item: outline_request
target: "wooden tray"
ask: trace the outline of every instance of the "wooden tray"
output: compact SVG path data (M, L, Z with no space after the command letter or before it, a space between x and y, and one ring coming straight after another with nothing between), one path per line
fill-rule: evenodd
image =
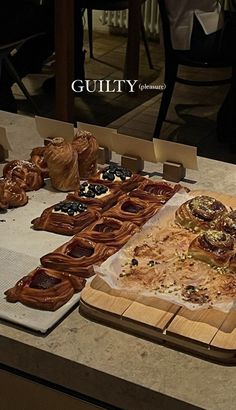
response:
M112 290L100 277L95 277L91 284L84 289L81 296L80 307L80 312L89 318L154 341L194 354L219 363L232 365L236 365L236 311L225 313L212 309L202 310L195 312L171 303L155 298L146 298L140 296L134 300L122 297L120 292ZM215 197L230 206L236 208L236 199L225 195L208 192L203 193ZM202 190L193 193L196 194L203 194Z

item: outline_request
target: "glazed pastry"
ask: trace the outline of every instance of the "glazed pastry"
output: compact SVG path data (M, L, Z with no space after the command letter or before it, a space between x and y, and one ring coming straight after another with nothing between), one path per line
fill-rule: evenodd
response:
M92 184L87 183L89 182L85 182L80 185L80 190L76 192L67 194L67 200L78 200L86 204L101 207L103 211L108 209L116 204L121 192L108 187L104 185Z
M79 173L80 177L86 179L92 176L96 173L97 167L97 161L98 151L99 147L95 137L91 133L87 131L81 131L79 130L75 136L72 145L76 150L78 154L78 163Z
M64 272L60 272L53 270L38 267L29 274L18 281L14 287L5 292L6 298L8 302L18 302L18 301L27 306L43 310L55 311L67 302L72 297L74 293L81 291L84 287L86 282L83 278L74 276Z
M180 206L177 210L175 214L175 219L176 223L184 227L184 228L196 231L202 230L213 229L216 227L220 217L227 212L227 208L219 201L214 198L207 196L198 196L189 200Z
M118 189L123 191L128 192L136 188L140 182L145 180L145 178L137 174L134 174L129 170L120 166L111 164L107 167L101 170L93 177L88 180L93 183L102 184L108 186L114 189Z
M47 145L44 156L46 162L48 166L49 174L51 181L52 187L60 191L65 191L63 192L72 191L78 189L80 180L79 181L78 164L78 156L76 151L71 144L65 142L63 138L58 137L53 139L51 144Z
M119 248L123 246L130 238L130 237L140 230L136 225L131 222L125 221L121 221L114 218L108 217L102 217L97 221L90 226L85 230L83 232L83 237L93 241L96 243L102 243L107 246L113 246Z
M49 174L47 164L44 158L46 147L37 147L33 149L30 155L31 157L31 162L35 164L40 171L44 179L49 177Z
M3 179L5 178L1 179L0 180L0 209L5 209L14 207L18 207L26 205L28 201L28 197L25 191L15 182L9 179Z
M160 208L156 203L149 203L138 198L133 197L133 198L127 195L123 195L120 199L116 206L105 212L103 215L104 216L118 219L122 221L129 221L139 226L143 225L146 221L152 217Z
M130 193L131 198L132 197L137 197L141 199L146 201L147 200L150 202L154 202L158 204L163 205L177 192L184 187L178 184L176 185L172 185L166 182L160 181L155 181L147 179L146 180L140 183L138 187Z
M3 169L3 177L11 180L17 183L20 187L26 191L32 191L40 189L44 185L44 181L40 171L39 170L36 165L28 161L20 160L13 160L6 164Z
M65 235L74 235L80 231L100 217L101 213L100 214L101 208L91 207L78 201L71 201L65 200L50 207L45 209L39 218L34 219L31 223L32 223L35 230L42 230Z
M224 232L231 234L235 239L236 237L236 210L234 210L230 212L222 216L222 217L219 222L218 228L221 230L226 231Z
M188 254L194 258L205 262L210 265L222 267L226 267L228 264L230 259L233 255L234 243L232 236L224 232L213 230L209 230L204 232L198 236L191 242L189 247Z
M65 271L75 275L78 275L84 277L91 277L94 273L93 264L99 264L110 256L118 250L112 247L107 247L100 243L96 243L80 236L76 236L60 247L57 250L46 255L41 258L41 262L44 267Z

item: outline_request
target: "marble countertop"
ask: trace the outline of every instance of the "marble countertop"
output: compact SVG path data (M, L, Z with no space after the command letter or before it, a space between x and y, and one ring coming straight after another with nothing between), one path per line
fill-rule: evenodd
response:
M43 336L20 329L4 322L0 322L0 362L5 365L121 408L126 409L185 409L198 407L206 409L219 410L225 409L230 410L235 408L236 393L235 389L236 379L236 368L217 365L119 331L90 321L82 317L77 308L48 334ZM236 195L236 166L199 157L199 171L188 171L185 184L192 189L206 189ZM32 118L0 112L0 126L6 127L13 150L12 158L27 158L32 148L38 145L40 141ZM158 176L161 171L161 165L146 164L146 171ZM0 241L5 239L0 236Z

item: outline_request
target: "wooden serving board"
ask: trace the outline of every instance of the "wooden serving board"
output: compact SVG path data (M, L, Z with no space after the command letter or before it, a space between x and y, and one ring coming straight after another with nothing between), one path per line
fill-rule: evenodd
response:
M224 364L236 364L236 311L225 313L212 309L192 311L174 304L152 297L144 297L140 296L135 299L132 299L123 297L121 292L113 290L98 276L82 291L80 306L80 312L89 318L117 328L166 345L172 347ZM236 198L217 193L202 191L195 191L193 195L210 195L218 199L227 205L236 208Z

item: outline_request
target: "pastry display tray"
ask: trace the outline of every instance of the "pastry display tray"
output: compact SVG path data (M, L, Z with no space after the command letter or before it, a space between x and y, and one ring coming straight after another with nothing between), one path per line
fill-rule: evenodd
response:
M115 292L103 281L101 277L96 276L93 280L82 292L80 304L80 312L86 317L99 322L116 328L148 339L204 358L224 364L236 365L236 310L226 313L213 309L206 309L195 311L190 310L170 302L152 297L137 296L129 297L124 297L124 293ZM234 208L236 207L236 198L220 194L205 191L191 192L196 195L200 194L211 195Z
M75 295L64 305L55 312L43 311L27 307L19 303L10 303L5 300L4 291L15 285L16 282L35 268L40 265L40 257L58 247L70 239L70 237L42 231L34 231L31 227L31 220L40 215L45 208L65 198L66 194L53 191L48 180L44 188L37 191L28 193L29 201L26 206L9 210L4 214L0 213L0 319L8 320L18 325L24 326L32 330L38 331L45 333L59 321L80 299L80 293Z

